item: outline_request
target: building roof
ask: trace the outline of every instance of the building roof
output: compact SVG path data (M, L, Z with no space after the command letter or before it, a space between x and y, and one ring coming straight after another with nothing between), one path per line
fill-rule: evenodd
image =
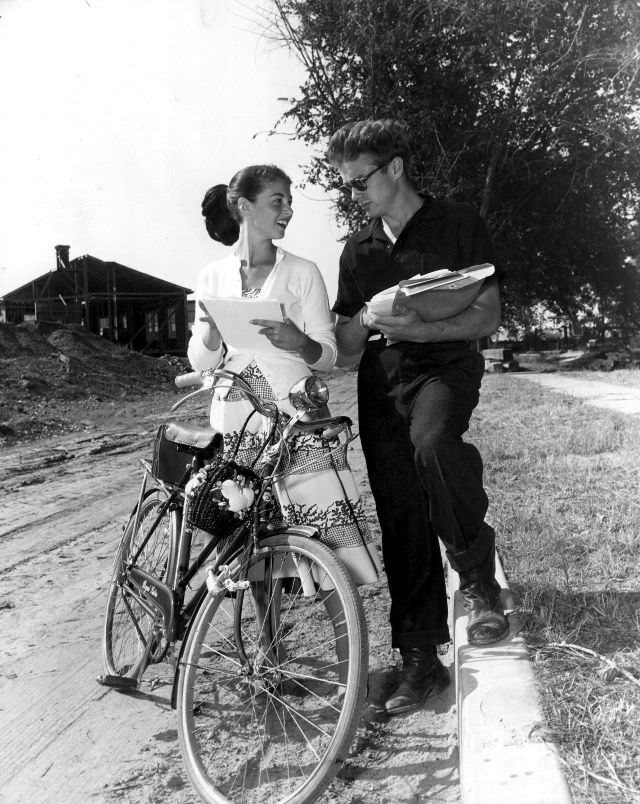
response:
M153 276L113 261L104 261L89 254L72 259L67 267L54 269L3 295L2 300L32 299L35 291L39 297L45 290L49 296L83 295L84 274L86 269L87 285L87 292L89 296L101 295L115 292L120 296L142 297L147 296L165 296L176 295L181 297L186 293L192 293L191 289Z

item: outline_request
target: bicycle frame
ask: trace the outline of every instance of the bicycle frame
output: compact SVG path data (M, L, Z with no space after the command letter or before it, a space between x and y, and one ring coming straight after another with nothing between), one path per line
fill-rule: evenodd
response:
M192 546L191 529L187 527L182 515L184 494L180 487L171 491L165 487L170 496L161 505L156 518L131 560L127 575L127 592L153 616L160 616L167 641L172 643L179 637L182 625L189 620L206 592L206 583L202 583L196 591L193 599L183 608L182 603L189 583L202 567L216 548L218 542L212 538L189 565L189 560ZM168 509L170 514L172 526L167 565L163 581L136 566L136 562ZM154 484L165 485L152 476L148 462L142 461L145 471L136 509L136 529L139 523L140 510L147 491L149 477L153 478ZM241 525L238 533L227 550L219 558L216 567L229 558L246 540L246 528Z

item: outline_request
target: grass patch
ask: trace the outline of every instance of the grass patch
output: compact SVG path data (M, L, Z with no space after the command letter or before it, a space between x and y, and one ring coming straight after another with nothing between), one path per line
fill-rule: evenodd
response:
M510 375L489 375L484 379L482 397L469 431L469 440L479 448L485 463L485 481L490 500L489 519L497 531L499 549L534 658L534 667L549 731L560 751L575 802L622 804L640 801L640 535L640 419L596 408ZM586 380L587 372L575 375Z

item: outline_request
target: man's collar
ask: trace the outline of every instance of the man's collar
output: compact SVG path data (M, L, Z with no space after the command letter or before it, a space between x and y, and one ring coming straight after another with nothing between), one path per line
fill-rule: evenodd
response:
M365 227L356 233L355 237L358 242L364 242L371 239L381 240L379 241L388 242L383 230L380 218L375 218L368 223Z
M435 219L444 217L446 214L446 208L444 203L427 194L421 193L420 196L425 200L409 221L414 221L420 219ZM361 230L357 233L356 238L358 242L363 242L370 239L374 239L386 242L388 241L383 229L381 218L375 218Z

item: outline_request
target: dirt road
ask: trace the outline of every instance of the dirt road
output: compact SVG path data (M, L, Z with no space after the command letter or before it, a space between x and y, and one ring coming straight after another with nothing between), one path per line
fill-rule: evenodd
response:
M129 697L96 685L95 676L101 672L101 630L105 594L121 526L135 500L139 479L138 456L148 457L155 428L175 397L169 390L144 400L108 406L99 414L86 413L83 431L4 449L0 473L0 633L0 801L13 804L35 801L76 803L121 801L184 804L197 801L183 772L178 748L175 715L169 705L173 669L168 662L148 669L141 692ZM421 713L383 723L362 721L351 758L323 801L339 804L398 802L447 802L459 800L454 695L452 686ZM386 585L382 582L363 590L371 641L371 684L378 692L394 681L391 669L399 661L389 648ZM337 373L330 383L334 411L354 415L354 375ZM361 453L356 445L351 457L374 526L374 513L363 470ZM451 664L451 650L444 660Z

